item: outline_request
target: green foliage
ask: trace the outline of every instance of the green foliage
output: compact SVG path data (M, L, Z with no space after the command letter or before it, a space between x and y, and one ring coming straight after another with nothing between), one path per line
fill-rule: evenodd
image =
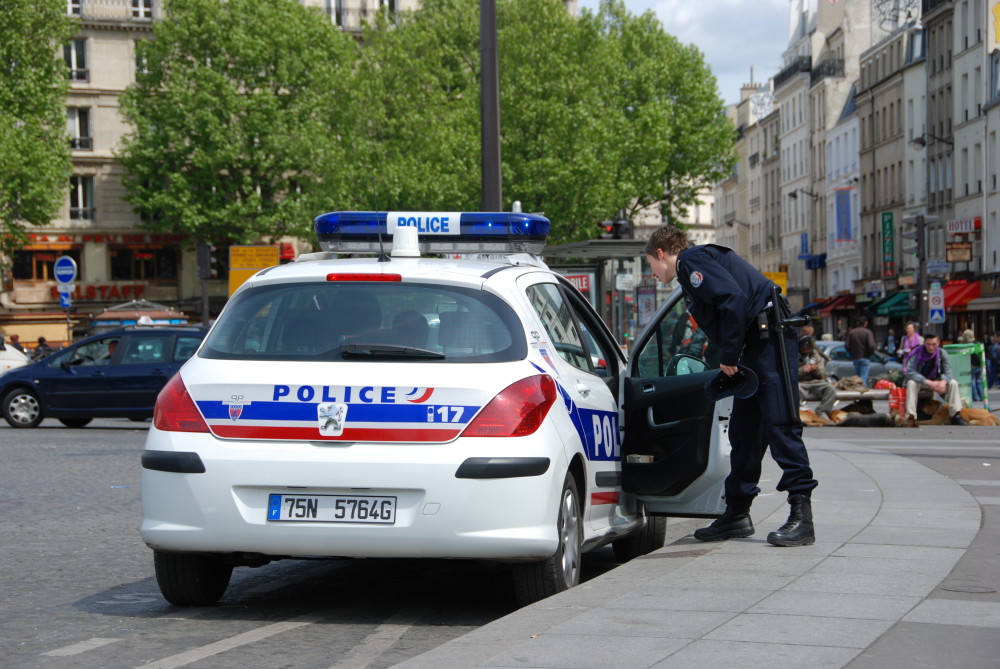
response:
M125 138L121 158L126 168L127 199L147 217L149 228L186 233L194 241L243 243L290 234L309 238L311 218L335 203L348 201L348 182L341 170L353 153L354 101L350 92L357 47L352 37L330 25L328 19L289 0L171 0L167 6L168 18L154 27L154 39L139 45L138 55L145 68L122 98L122 112L134 131Z
M244 242L291 233L310 239L309 221L318 213L334 209L475 210L481 205L479 9L471 0L434 0L418 11L393 17L381 13L358 42L291 0L171 0L168 19L155 26L155 39L139 48L148 69L123 98L123 112L133 128L122 153L130 202L157 221L151 227L185 233L196 239ZM733 133L701 53L666 34L652 14L630 16L619 0L604 0L598 13L572 19L559 0L498 0L503 194L507 204L520 199L524 211L542 211L553 220L552 243L595 237L598 223L620 209L631 211L654 202L664 202L667 213L676 214L695 201L698 189L727 173L733 158Z
M66 68L62 58L62 45L73 35L74 25L66 16L65 0L1 0L0 5L0 263L27 241L25 225L47 225L65 201L71 173L66 127L65 97L68 84Z

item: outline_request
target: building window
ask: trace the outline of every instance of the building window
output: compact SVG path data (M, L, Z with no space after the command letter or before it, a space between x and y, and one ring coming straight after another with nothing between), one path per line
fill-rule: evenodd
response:
M73 16L80 16L82 7L82 0L67 0L67 14Z
M153 0L131 0L132 13L132 17L149 20L152 19Z
M86 40L75 39L64 45L64 59L69 71L69 78L73 81L89 81L89 72L87 68L86 51Z
M27 250L14 251L12 272L14 280L37 281L55 281L54 265L57 258L64 255L72 257L76 262L78 267L82 270L80 249L64 250Z
M76 219L93 220L95 216L94 199L94 179L90 176L71 176L70 197L70 219Z
M177 278L178 258L178 249L173 246L140 247L142 248L108 245L111 276L111 280L122 281L130 281L173 280Z
M89 150L93 148L92 139L90 129L90 110L87 108L71 108L67 108L67 130L70 140L70 147L74 149Z

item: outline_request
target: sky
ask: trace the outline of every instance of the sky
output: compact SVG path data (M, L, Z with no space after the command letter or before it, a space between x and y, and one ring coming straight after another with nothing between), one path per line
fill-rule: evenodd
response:
M657 16L667 32L675 36L683 43L697 45L717 79L720 97L728 104L738 102L740 86L750 82L752 66L754 83L763 83L782 69L782 52L787 48L789 0L624 0L627 8L632 14L641 14L651 9ZM596 11L600 0L579 0L579 7Z

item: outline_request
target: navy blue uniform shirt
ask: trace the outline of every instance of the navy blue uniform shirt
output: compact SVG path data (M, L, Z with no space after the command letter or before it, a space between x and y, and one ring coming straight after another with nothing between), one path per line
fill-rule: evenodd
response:
M711 244L686 248L677 257L677 279L687 299L688 310L711 340L721 348L721 365L735 366L739 362L748 329L755 323L756 316L763 311L769 301L772 282L729 248Z

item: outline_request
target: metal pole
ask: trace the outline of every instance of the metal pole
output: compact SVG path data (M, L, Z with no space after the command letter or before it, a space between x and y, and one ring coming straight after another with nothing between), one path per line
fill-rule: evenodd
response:
M917 236L916 240L918 255L918 315L921 334L925 334L930 327L929 318L929 297L928 293L929 285L927 274L926 225L924 215L918 215L916 220Z
M499 74L497 39L496 0L480 0L481 88L482 211L502 211L500 133Z

